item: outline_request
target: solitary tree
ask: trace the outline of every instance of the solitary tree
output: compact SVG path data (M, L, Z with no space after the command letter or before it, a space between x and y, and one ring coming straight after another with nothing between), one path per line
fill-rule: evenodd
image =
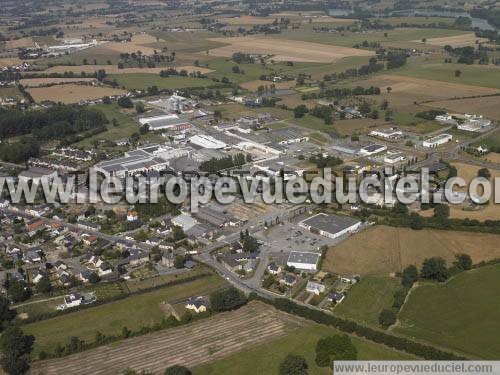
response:
M429 258L424 260L423 265L421 271L421 277L428 279L432 279L441 282L446 280L449 276L448 271L446 267L446 263L443 258L437 257Z
M458 268L462 270L470 270L472 267L472 261L471 257L467 254L457 254L455 257L456 261L455 259L454 265Z
M459 70L455 70L454 74L457 78L461 76L462 72Z

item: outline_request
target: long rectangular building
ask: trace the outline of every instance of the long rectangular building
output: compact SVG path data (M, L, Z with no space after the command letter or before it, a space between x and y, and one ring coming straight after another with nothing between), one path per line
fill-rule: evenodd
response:
M300 222L298 225L310 231L332 239L338 238L344 235L355 232L359 229L361 222L349 216L331 215L320 213Z

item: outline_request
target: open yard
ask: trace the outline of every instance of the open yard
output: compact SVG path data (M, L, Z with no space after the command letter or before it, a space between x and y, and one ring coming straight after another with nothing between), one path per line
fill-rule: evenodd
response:
M342 316L349 319L355 320L361 323L378 327L378 317L381 310L392 306L394 293L401 288L400 282L399 278L373 276L364 277L348 291L347 296L343 302L335 307L334 311L336 315Z
M352 236L338 245L330 248L322 265L323 270L340 274L381 275L387 275L391 273L400 271L409 264L416 264L419 268L425 258L439 256L452 263L456 253L468 253L472 258L474 263L500 258L500 248L496 245L500 239L500 235L467 232L432 230L416 230L383 226L375 226Z
M175 364L181 364L191 367L214 361L240 351L245 350L285 335L298 329L302 324L300 319L275 310L269 306L254 302L235 311L224 313L183 326L130 339L111 345L77 354L61 359L46 361L34 365L33 374L59 374L63 373L78 374L117 374L128 368L138 371L147 370L158 374L163 373L164 369Z
M408 300L399 315L400 325L396 330L401 333L465 353L474 358L489 359L497 359L500 351L500 341L497 336L500 329L500 290L498 286L500 282L500 265L494 265L462 273L443 284L423 284L412 291Z
M215 275L198 279L190 282L158 289L154 291L132 296L125 299L49 319L23 326L24 331L34 335L36 339L34 355L43 350L48 352L53 351L57 343L65 344L72 335L84 340L92 341L97 331L108 335L119 334L124 326L131 330L137 330L141 327L158 323L164 315L160 305L165 301L170 302L186 299L194 295L201 295L209 292L224 285L224 280Z
M211 55L227 57L231 57L234 53L239 52L273 55L273 60L284 61L329 62L342 58L350 56L372 56L374 52L346 47L334 46L308 42L303 42L295 40L282 39L278 40L273 38L263 37L235 37L233 38L216 38L211 40L222 43L228 43L228 45L210 50Z
M63 85L57 85L49 87L42 87L30 88L28 91L36 102L39 103L45 101L61 102L65 104L77 103L83 100L99 99L105 96L116 95L120 95L126 93L123 90L106 87L96 87L88 85L68 84Z

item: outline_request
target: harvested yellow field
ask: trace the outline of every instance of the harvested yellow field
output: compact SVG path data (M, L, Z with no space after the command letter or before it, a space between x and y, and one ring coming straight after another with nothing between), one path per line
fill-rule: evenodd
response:
M487 154L485 158L488 161L495 163L500 164L500 154L495 152L494 152Z
M289 89L295 87L295 83L296 84L294 80L283 82L276 82L276 83L268 81L258 80L254 80L256 81L251 81L240 84L241 87L248 90L253 91L257 91L258 87L263 86L267 86L270 88L274 83L275 88L278 89Z
M460 47L474 45L476 44L476 41L481 42L488 42L488 39L484 38L480 38L476 37L474 33L467 33L467 34L445 37L433 38L427 39L425 44L428 44L438 46L442 46L449 45L453 47ZM413 42L424 43L420 40L414 40Z
M33 38L29 37L24 37L26 38L22 38L14 40L10 40L6 42L6 48L8 49L21 48L29 48L34 46Z
M383 226L375 226L353 236L336 246L329 249L322 265L323 270L347 275L356 274L365 275L369 274L388 275L389 273L401 271L407 266L413 264L420 267L424 259L431 257L443 257L450 265L457 253L466 253L470 255L474 263L500 258L500 248L497 244L500 240L500 235L467 232L432 230L414 230L407 228L399 228Z
M80 82L94 82L98 81L94 78L31 78L29 79L21 79L20 82L23 86L28 87L34 87L43 86L51 84L62 84Z
M156 38L148 34L144 33L140 33L133 36L131 42L109 42L100 46L108 50L120 53L137 53L139 50L144 55L150 55L154 54L155 48L146 45L151 44L158 42Z
M349 56L372 56L375 52L345 47L326 45L317 43L280 39L254 36L250 37L218 38L208 39L220 43L228 43L228 45L210 50L211 55L226 57L230 57L237 52L244 52L250 54L272 55L274 60L281 61L296 61L326 63Z
M479 99L477 98L438 101L426 104L426 106L438 108L443 108L451 112L464 113L464 112L471 113L480 113L486 117L491 119L500 120L500 98L496 95L491 97L483 97ZM500 74L500 68L499 70L497 74Z
M498 93L498 89L492 88L455 83L425 79L401 76L386 74L375 77L381 88L384 92L389 85L392 89L391 93L410 93L430 96L431 97L441 97L446 98L463 96L484 95Z
M104 87L96 87L88 85L67 84L65 85L59 85L47 87L30 88L28 91L36 102L50 101L57 102L61 102L65 104L77 103L83 100L89 100L101 98L105 96L120 95L127 92L123 90Z
M54 66L43 71L45 74L71 72L78 74L82 72L89 74L91 74L99 70L105 70L107 74L121 74L142 73L159 74L160 71L168 69L167 67L143 68L129 68L119 69L117 65L82 65L78 66ZM191 66L190 64L185 66L173 67L178 71L185 70L189 73L200 71L204 75L215 71L207 68ZM36 72L28 72L32 74Z
M22 63L22 60L18 59L20 58L0 58L0 68L7 67L5 66L17 65Z

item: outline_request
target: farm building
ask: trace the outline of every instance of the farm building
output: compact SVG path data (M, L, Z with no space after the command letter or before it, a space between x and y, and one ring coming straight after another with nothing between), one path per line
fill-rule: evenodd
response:
M308 270L313 271L317 270L317 266L321 255L318 253L309 252L291 251L288 258L287 262L287 266L291 267L295 267L296 269L303 270Z
M344 235L355 232L359 229L361 222L348 216L330 215L324 213L320 213L298 223L300 226L310 231L332 239L338 238Z

